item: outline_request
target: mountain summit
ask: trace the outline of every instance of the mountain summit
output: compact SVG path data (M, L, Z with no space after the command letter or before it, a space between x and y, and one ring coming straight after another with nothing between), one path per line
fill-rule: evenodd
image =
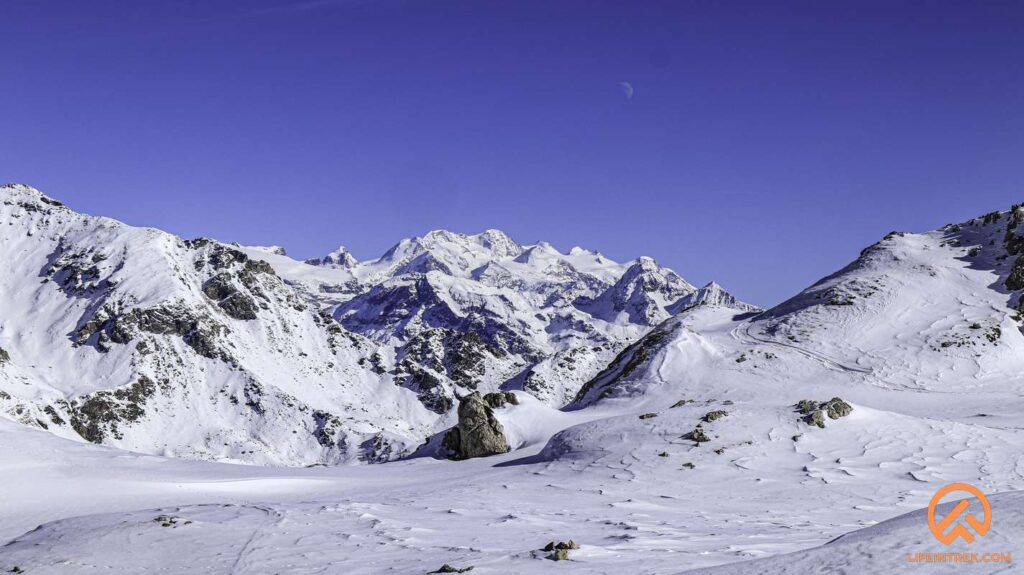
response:
M647 258L622 264L581 248L565 254L544 243L522 246L497 229L470 236L441 230L399 242L378 259L358 262L343 247L314 262L295 261L280 248L236 246L207 239L185 240L160 231L78 213L28 186L13 184L0 188L0 296L5 315L0 331L0 410L18 421L67 437L178 457L293 465L398 458L454 422L457 399L474 391L525 390L552 407L561 407L620 351L646 333L696 290L678 275Z

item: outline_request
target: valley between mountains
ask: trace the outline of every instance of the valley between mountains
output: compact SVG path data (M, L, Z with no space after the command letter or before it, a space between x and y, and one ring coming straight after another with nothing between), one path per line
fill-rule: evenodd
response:
M579 247L564 253L545 243L522 245L498 230L469 235L440 231L401 241L376 260L358 262L343 248L315 260L297 261L280 248L239 246L204 238L188 239L77 212L29 186L0 187L0 540L0 569L39 573L428 573L447 566L479 573L887 573L915 569L902 558L907 551L940 551L918 512L945 483L968 482L995 496L991 541L1007 547L1020 540L1024 483L1024 226L1024 209L1017 205L931 231L889 233L846 266L769 310L739 301L716 283L698 287L646 257L623 263ZM1013 573L1014 565L929 565L937 572ZM561 554L545 545L572 541Z

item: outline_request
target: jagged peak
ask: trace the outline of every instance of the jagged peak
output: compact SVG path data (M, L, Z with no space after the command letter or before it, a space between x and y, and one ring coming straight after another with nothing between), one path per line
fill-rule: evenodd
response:
M714 281L710 281L693 293L683 298L667 309L673 315L700 305L726 307L747 312L763 311L760 307L741 301Z
M692 289L696 289L691 286L680 276L671 269L660 266L653 258L646 256L641 256L631 263L620 279L618 283L627 283L635 281L639 278L644 277L649 277L653 275L662 276L669 281L677 281L685 283Z
M338 266L345 268L351 268L358 264L358 261L345 246L338 246L337 248L319 260L319 265Z
M471 237L482 246L486 248L499 257L511 257L519 255L523 251L523 247L504 232L493 228Z

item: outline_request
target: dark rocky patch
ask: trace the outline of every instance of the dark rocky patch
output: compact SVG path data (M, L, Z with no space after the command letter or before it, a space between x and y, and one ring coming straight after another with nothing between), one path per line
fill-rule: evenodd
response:
M1011 270L1005 282L1006 288L1012 291L1016 291L1024 288L1024 255L1020 255L1015 260Z
M551 553L547 558L556 561L569 560L569 550L579 550L579 545L572 540L565 542L557 542L552 541L542 548L542 551Z
M835 397L825 402L819 402L811 400L802 400L797 403L795 407L796 411L801 414L804 422L821 428L825 427L826 415L833 420L849 415L853 410L852 406L838 397Z
M220 273L206 281L203 285L203 291L205 295L216 303L230 317L241 320L253 320L257 318L258 307L252 297L237 288L233 282L231 274L227 273Z
M519 405L519 401L514 392L496 392L492 393L489 393L483 396L484 402L491 408L495 409L503 407L508 404L515 405Z
M339 445L339 441L341 426L341 422L338 417L328 412L317 410L313 412L314 426L313 434L319 444L324 447L329 448Z
M702 426L699 423L692 431L683 436L683 439L688 439L693 441L698 444L708 442L710 442L712 438L705 432Z
M368 463L382 463L400 458L405 453L404 449L394 443L386 436L382 433L378 432L366 440L360 443L359 448L358 459Z
M702 421L710 423L727 416L728 412L721 410L715 410L707 413L702 417Z
M145 413L144 406L149 398L155 394L157 387L147 376L139 376L138 380L129 386L111 391L105 390L99 391L74 401L70 404L71 412L71 426L82 438L94 443L101 443L108 433L116 439L124 438L118 424L129 424L139 420Z
M76 345L92 344L101 352L109 351L109 343L128 344L141 332L163 335L177 335L198 354L209 358L234 363L233 358L217 344L217 340L230 331L227 327L180 304L172 304L146 309L137 308L125 313L118 312L120 306L106 304L81 324L71 337Z

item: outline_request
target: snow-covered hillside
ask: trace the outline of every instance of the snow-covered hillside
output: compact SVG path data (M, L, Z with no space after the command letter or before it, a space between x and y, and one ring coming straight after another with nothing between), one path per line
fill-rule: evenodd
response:
M5 268L0 276L0 346L4 351L0 374L0 411L18 422L46 429L59 435L140 451L179 457L296 465L360 458L374 460L411 449L436 426L436 416L424 409L414 396L363 365L375 347L365 339L340 329L329 316L302 300L266 263L210 239L185 241L159 230L130 227L110 219L81 215L25 185L0 188L0 260Z
M179 457L285 465L389 460L411 453L423 441L453 424L456 399L474 390L523 389L556 408L564 404L617 353L670 313L703 293L646 257L623 265L578 247L564 255L545 243L523 247L498 230L470 236L440 231L401 242L377 260L359 263L343 248L311 263L292 260L281 247L239 247L206 239L184 240L158 230L132 227L110 219L80 214L26 185L0 187L0 262L0 305L5 312L0 331L0 414L63 436L145 452Z
M954 481L972 484L989 494L1024 490L1024 336L1020 330L1024 266L1017 208L927 233L892 233L841 270L771 310L751 309L712 284L699 290L646 259L619 265L578 249L564 255L545 245L519 246L494 232L469 237L439 232L401 243L378 260L360 263L340 252L311 264L292 260L277 250L195 242L82 216L30 195L36 210L6 206L5 255L22 280L0 279L4 301L24 306L0 332L0 344L11 356L0 368L7 413L31 424L64 397L67 421L83 406L73 399L121 381L103 402L131 415L140 374L156 387L136 421L98 419L109 443L162 454L138 438L159 437L150 421L190 421L195 388L208 393L223 381L237 386L238 406L227 399L217 416L266 441L278 440L271 416L246 420L244 377L291 397L297 413L314 401L279 334L335 334L336 348L301 345L310 363L336 360L359 377L325 381L324 403L343 413L397 417L378 437L432 438L411 457L378 465L301 468L245 467L137 454L68 440L77 424L49 425L51 433L0 419L0 507L10 511L0 516L0 568L42 572L187 572L199 563L218 573L428 573L446 564L478 573L681 573L897 572L908 569L905 552L936 550L921 513L937 489ZM459 462L431 458L455 415L443 405L475 387L513 389L484 411L491 432L500 428L509 451ZM992 547L1018 553L1020 495L993 496ZM573 360L586 375L563 382L566 358L603 338L617 344ZM176 364L189 395L163 390L155 368ZM174 317L195 317L188 330L148 331L177 300ZM151 235L157 256L114 256ZM95 261L84 247L61 249L60 235L71 246L101 245L107 257ZM364 448L364 454L407 442L381 439ZM58 341L53 362L40 360L49 340ZM261 358L251 351L268 342L281 349ZM422 386L414 371L428 371L438 383ZM567 542L559 562L547 542ZM162 434L192 433L168 424ZM352 402L352 388L368 393Z

